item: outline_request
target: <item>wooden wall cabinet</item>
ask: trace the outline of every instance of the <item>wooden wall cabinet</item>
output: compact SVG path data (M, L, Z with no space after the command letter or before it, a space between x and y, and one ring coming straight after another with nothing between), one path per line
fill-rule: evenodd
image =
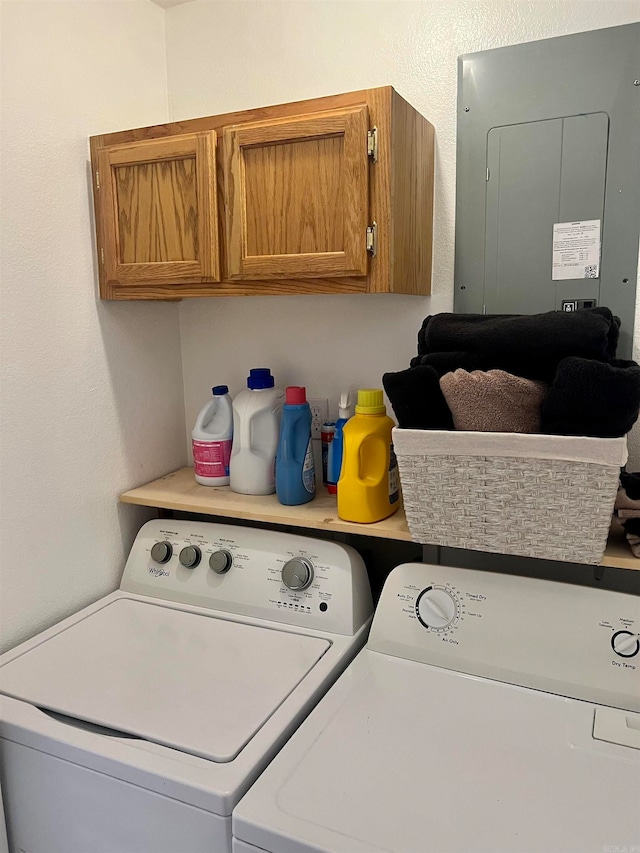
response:
M433 184L433 127L389 86L337 96L91 137L91 149L101 298L110 299L179 299L184 297L316 293L397 293L429 295L431 279Z
M101 207L102 229L101 257L106 282L125 287L148 282L219 281L219 263L216 176L216 132L212 131L103 147L98 150L96 180L97 195Z

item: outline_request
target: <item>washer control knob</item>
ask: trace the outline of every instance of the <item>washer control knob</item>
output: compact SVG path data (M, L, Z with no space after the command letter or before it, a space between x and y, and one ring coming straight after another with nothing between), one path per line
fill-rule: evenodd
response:
M618 656L628 658L635 656L640 651L640 636L627 630L621 630L613 634L611 641L611 645L614 651Z
M180 552L179 557L179 562L185 567L191 569L195 568L200 563L201 557L201 551L199 547L192 545L184 547Z
M312 563L308 560L301 557L297 557L286 562L282 570L282 580L285 585L293 591L301 591L305 589L312 583L314 575L314 568Z
M428 587L421 592L416 603L416 614L419 620L425 627L439 629L446 627L452 622L456 615L456 603L450 593L443 589L435 587Z
M158 541L151 547L151 558L156 562L160 564L167 563L171 558L173 554L173 547L169 542L163 541Z
M232 555L228 550L221 549L212 553L209 559L209 566L216 574L224 574L231 568L233 560Z

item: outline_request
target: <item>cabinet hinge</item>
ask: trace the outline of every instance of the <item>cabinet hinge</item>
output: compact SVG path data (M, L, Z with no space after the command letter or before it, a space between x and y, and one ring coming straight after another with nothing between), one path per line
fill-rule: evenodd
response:
M377 127L373 127L367 134L367 155L373 163L377 162L378 156L378 134Z
M104 256L104 250L102 246L100 249L100 252L101 262L103 266L105 261Z
M377 223L374 221L366 230L366 249L372 257L375 257L377 253Z
M96 184L96 188L99 190L100 188L99 171L96 170L95 175Z
M490 170L487 166L486 173L486 181L488 182L490 179Z

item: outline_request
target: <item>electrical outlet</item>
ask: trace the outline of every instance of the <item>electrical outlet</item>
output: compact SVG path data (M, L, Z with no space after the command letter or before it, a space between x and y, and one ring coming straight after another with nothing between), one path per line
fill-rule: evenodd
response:
M308 402L310 406L312 418L312 439L321 439L321 428L323 423L328 420L328 399L314 398L308 398Z

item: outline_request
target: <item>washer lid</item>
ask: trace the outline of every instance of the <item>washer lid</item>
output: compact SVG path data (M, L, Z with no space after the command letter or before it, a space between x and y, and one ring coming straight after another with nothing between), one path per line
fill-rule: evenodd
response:
M0 670L0 692L56 712L220 762L231 762L328 649L329 640L178 610L167 606L123 598L111 602L100 610L4 665Z

